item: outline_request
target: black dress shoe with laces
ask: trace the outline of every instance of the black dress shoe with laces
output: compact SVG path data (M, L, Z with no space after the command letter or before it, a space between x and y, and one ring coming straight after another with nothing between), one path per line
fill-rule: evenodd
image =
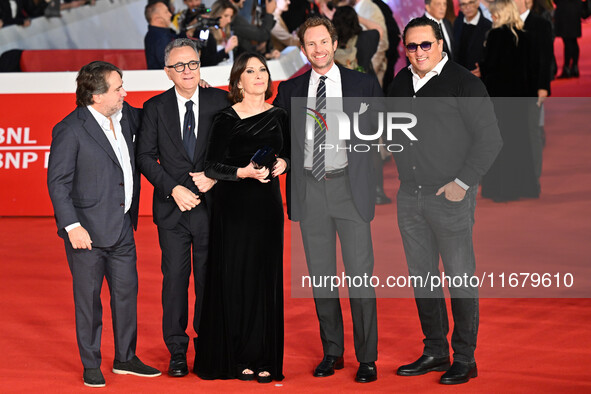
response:
M168 374L173 377L182 377L188 375L188 368L185 354L174 354L171 358L169 365Z
M454 362L447 372L440 377L440 383L443 384L449 385L466 383L472 378L478 377L478 373L476 363L463 363L454 361Z
M83 373L83 377L84 385L91 387L103 387L106 385L105 380L100 368L85 368Z
M450 366L450 361L449 356L443 357L434 357L430 356L422 355L418 360L410 364L404 365L399 367L396 373L401 376L415 376L422 375L429 372L434 371L447 371Z
M370 363L360 363L355 379L356 382L363 383L367 383L372 382L377 380L377 369L374 361Z
M333 375L335 370L339 370L344 368L344 360L342 356L341 357L326 355L323 359L319 365L318 365L314 371L313 376L318 377L325 377Z

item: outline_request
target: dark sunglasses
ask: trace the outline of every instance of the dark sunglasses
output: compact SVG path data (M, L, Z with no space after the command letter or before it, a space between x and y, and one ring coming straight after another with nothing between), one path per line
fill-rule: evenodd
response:
M173 65L169 65L165 67L170 68L174 68L176 72L182 73L185 69L185 66L188 66L189 70L194 70L198 69L200 65L200 61L191 61L187 63L182 63L180 62Z
M419 46L423 51L428 51L431 49L433 42L424 41L419 44L415 43L410 43L406 45L406 49L410 52L416 52Z

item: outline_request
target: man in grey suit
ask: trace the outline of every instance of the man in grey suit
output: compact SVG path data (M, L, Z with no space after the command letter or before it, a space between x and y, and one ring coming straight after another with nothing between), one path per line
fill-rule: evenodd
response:
M274 105L287 109L292 119L291 132L291 153L292 167L287 179L287 195L288 213L291 220L299 221L310 277L332 277L336 275L336 236L340 241L346 275L353 277L372 277L374 264L370 225L375 209L375 180L371 154L350 149L360 142L356 136L347 141L340 139L336 129L319 127L315 131L312 122L307 122L306 108L292 109L292 98L314 98L318 112L325 111L333 103L342 101L344 112L352 115L351 101L342 98L382 97L382 90L375 76L346 69L334 63L334 53L338 45L336 31L329 19L312 16L300 27L299 34L302 50L312 65L312 70L279 85ZM353 324L355 351L359 366L355 380L363 384L377 380L377 318L375 292L373 287L358 287L349 287L349 296ZM338 290L316 287L314 293L324 357L313 373L315 377L327 377L343 367L344 337L342 315ZM340 149L322 149L328 145L336 146ZM314 137L306 138L306 134Z
M135 354L137 338L137 287L136 252L133 229L137 228L140 182L135 163L134 148L135 134L139 124L139 116L136 109L123 102L126 94L122 86L122 72L110 63L95 61L81 68L77 78L76 102L77 108L54 127L48 167L48 187L58 228L58 235L64 239L67 259L73 279L77 342L84 369L83 377L84 384L91 387L105 387L105 381L100 369L101 361L100 347L102 326L102 306L100 296L103 278L107 279L110 292L115 348L114 373L151 377L160 375L160 371L142 363Z

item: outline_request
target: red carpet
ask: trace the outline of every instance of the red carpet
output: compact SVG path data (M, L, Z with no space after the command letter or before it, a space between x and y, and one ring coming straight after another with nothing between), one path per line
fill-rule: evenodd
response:
M379 342L378 382L362 385L352 382L357 366L353 352L350 316L345 302L346 344L345 369L328 378L320 379L311 377L311 371L322 356L317 324L312 299L291 299L289 257L286 252L285 282L286 300L284 382L264 386L251 382L223 381L202 381L193 374L180 379L163 376L151 379L116 375L110 372L113 356L113 340L106 285L103 290L104 318L102 350L107 392L136 393L192 392L326 392L428 392L591 392L591 340L591 299L548 299L482 298L479 340L476 355L480 376L466 385L445 387L438 384L439 372L417 377L397 377L393 371L397 366L414 360L422 351L421 334L413 299L378 299ZM479 199L476 219L475 242L478 266L493 266L498 271L521 264L532 272L578 271L575 283L591 283L588 268L591 258L591 135L589 131L589 101L561 101L548 102L546 119L547 145L545 152L541 199L501 204ZM53 218L0 218L0 262L2 269L0 280L0 392L5 393L68 393L94 390L82 385L82 369L76 345L71 281L62 244L55 233ZM161 278L156 230L149 217L142 217L137 234L139 282L138 354L145 362L165 371L168 363L168 354L161 337ZM378 206L378 217L373 225L376 242L376 264L387 271L404 273L405 261L396 224L394 205ZM587 53L582 50L581 79L558 81L552 85L556 97L588 96L591 89L591 62ZM390 164L386 171L387 195L395 194L395 168ZM591 48L591 27L585 25L581 48ZM561 44L557 44L558 63L561 67ZM191 367L193 352L190 348L189 357Z

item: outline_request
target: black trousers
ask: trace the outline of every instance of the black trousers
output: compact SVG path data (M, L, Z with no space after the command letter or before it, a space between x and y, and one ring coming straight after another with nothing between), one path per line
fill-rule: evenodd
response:
M162 296L163 316L162 328L164 341L171 354L186 354L188 346L189 338L186 331L188 324L188 289L191 272L193 272L195 298L193 325L195 332L198 332L208 255L209 231L209 222L207 210L203 203L190 211L184 212L174 229L158 228L159 241L162 253L161 268L163 276ZM191 271L191 259L193 264Z
M126 214L121 234L116 243L109 247L92 247L92 250L82 249L73 249L69 240L65 238L65 246L68 263L72 274L76 322L76 333L80 357L85 368L99 368L102 361L100 349L102 329L102 305L100 296L103 278L106 278L109 288L115 348L115 359L124 362L130 360L135 354L137 338L137 303L138 281L136 266L136 249L130 216Z
M571 68L569 67L578 66L579 54L580 52L577 40L577 38L566 38L562 38L564 45L564 67Z

